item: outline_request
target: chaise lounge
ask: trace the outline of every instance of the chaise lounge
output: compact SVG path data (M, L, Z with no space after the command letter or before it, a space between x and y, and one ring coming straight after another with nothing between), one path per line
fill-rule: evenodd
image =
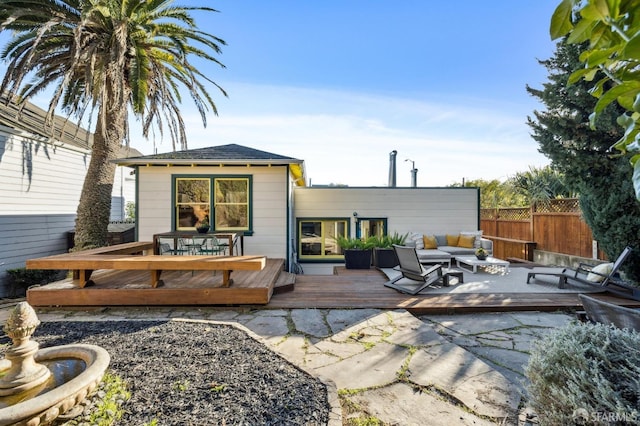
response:
M531 279L539 275L553 276L558 277L558 287L563 289L568 282L574 282L594 286L622 296L640 300L640 288L636 288L625 284L622 281L615 278L620 268L633 249L627 246L613 263L605 263L597 265L593 265L585 263L580 263L576 269L568 268L538 267L532 269L527 275L527 284L529 284Z

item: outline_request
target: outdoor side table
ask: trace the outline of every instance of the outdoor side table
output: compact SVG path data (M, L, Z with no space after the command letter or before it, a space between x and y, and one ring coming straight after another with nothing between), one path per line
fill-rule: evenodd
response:
M446 269L444 270L443 271L443 278L442 276L443 286L445 287L449 286L450 281L453 276L457 279L457 283L463 283L463 271L458 270L454 269Z

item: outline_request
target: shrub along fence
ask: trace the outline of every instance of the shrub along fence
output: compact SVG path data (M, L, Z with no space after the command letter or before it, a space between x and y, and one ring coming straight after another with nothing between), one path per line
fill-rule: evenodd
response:
M574 198L556 199L538 202L529 207L513 208L481 209L481 228L485 237L494 240L494 253L496 257L507 258L513 257L533 261L533 248L540 250L569 255L589 258L593 258L593 238L590 228L583 220L579 206L579 200ZM606 259L605 254L598 250L598 259Z

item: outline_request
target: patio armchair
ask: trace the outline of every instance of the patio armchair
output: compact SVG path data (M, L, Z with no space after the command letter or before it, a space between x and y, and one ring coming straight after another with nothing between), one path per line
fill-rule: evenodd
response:
M393 245L399 264L395 269L399 271L401 275L385 283L384 285L406 294L416 295L434 283L442 279L442 265L437 264L427 269L421 264L418 258L415 247L409 247ZM404 278L414 281L413 283L401 284L397 282Z

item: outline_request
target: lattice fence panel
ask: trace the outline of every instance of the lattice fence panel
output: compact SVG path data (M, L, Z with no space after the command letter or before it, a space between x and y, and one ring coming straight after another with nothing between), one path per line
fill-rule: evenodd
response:
M579 199L573 198L567 198L565 199L555 199L543 201L536 202L533 207L536 213L580 213Z
M480 212L480 218L483 220L493 220L497 219L498 215L498 211L495 209L481 209Z
M498 210L498 220L530 220L531 216L531 211L529 207L524 207L522 208L503 208Z

